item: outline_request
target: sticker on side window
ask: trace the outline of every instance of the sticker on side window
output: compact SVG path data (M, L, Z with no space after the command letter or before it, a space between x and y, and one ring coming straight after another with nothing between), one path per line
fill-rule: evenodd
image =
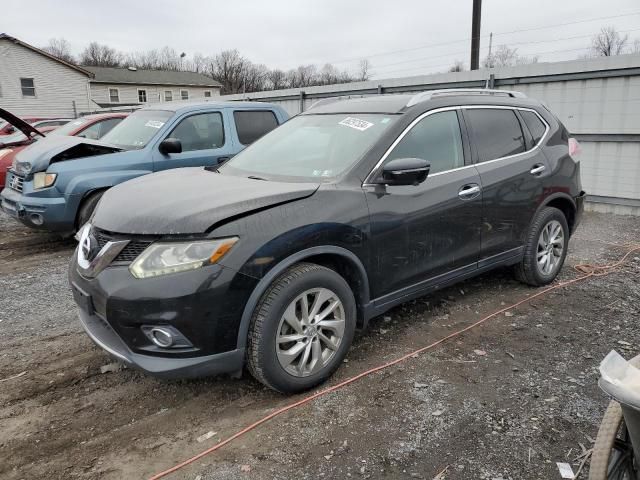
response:
M343 120L339 122L339 124L353 128L360 131L364 131L374 125L374 124L364 120L359 119L352 117L348 117Z
M155 128L157 129L161 128L164 124L164 122L152 120L150 120L145 123L146 128L147 127Z

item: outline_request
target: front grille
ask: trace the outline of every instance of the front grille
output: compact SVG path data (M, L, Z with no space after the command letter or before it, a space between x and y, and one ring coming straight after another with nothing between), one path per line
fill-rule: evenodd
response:
M113 261L114 262L132 263L154 240L148 240L132 239ZM121 237L112 236L102 231L95 229L94 233L100 249L107 243L110 241L123 240L127 238Z
M9 175L8 182L9 187L19 192L23 192L23 188L24 178L10 171L9 170L8 175Z

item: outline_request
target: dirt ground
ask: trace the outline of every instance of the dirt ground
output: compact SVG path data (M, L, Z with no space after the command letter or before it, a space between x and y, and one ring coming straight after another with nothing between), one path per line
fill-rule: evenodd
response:
M404 478L437 479L560 479L556 462L572 462L575 472L583 448L589 449L608 399L597 387L597 364L613 348L628 358L638 353L640 300L640 253L622 271L564 288L503 315L478 328L406 362L376 374L279 417L168 477L172 479ZM224 377L190 381L160 381L128 369L101 374L100 367L112 362L81 330L66 280L67 261L75 242L27 230L0 213L0 479L131 479L146 478L195 454L298 397L286 397L267 390L246 374L240 381ZM505 269L491 273L402 306L373 321L369 329L358 336L345 363L331 382L335 382L423 346L504 306L537 292L516 282ZM620 257L625 249L614 245L640 241L640 218L588 213L571 243L570 256L561 276L564 280L575 276L572 264L610 262ZM197 438L210 432L214 434L200 443ZM588 464L579 478L587 478Z

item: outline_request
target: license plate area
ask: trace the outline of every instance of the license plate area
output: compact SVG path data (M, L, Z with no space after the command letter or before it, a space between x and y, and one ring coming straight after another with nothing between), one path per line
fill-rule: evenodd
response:
M92 299L90 295L85 292L76 285L71 284L73 296L75 301L81 309L89 315L93 315L95 311Z

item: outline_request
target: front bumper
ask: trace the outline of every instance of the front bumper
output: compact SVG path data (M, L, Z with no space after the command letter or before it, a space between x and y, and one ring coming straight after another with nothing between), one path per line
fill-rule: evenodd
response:
M91 315L79 309L79 319L84 329L93 342L116 359L121 361L128 365L160 378L192 378L240 371L243 367L244 355L244 350L238 349L218 354L187 358L170 358L145 355L132 352L112 328L104 321L95 315Z
M115 358L155 376L170 378L196 377L224 373L234 373L241 370L244 359L244 350L238 347L238 333L243 309L257 281L220 265L212 265L190 271L146 279L135 279L124 264L114 264L104 269L94 278L85 278L77 270L77 249L70 264L69 279L83 327L92 340ZM144 331L154 327L172 327L188 340L189 346L162 348L153 344Z
M34 196L26 195L9 187L5 187L0 194L0 208L10 216L31 228L49 231L70 231L74 230L75 210L70 204L64 196Z

